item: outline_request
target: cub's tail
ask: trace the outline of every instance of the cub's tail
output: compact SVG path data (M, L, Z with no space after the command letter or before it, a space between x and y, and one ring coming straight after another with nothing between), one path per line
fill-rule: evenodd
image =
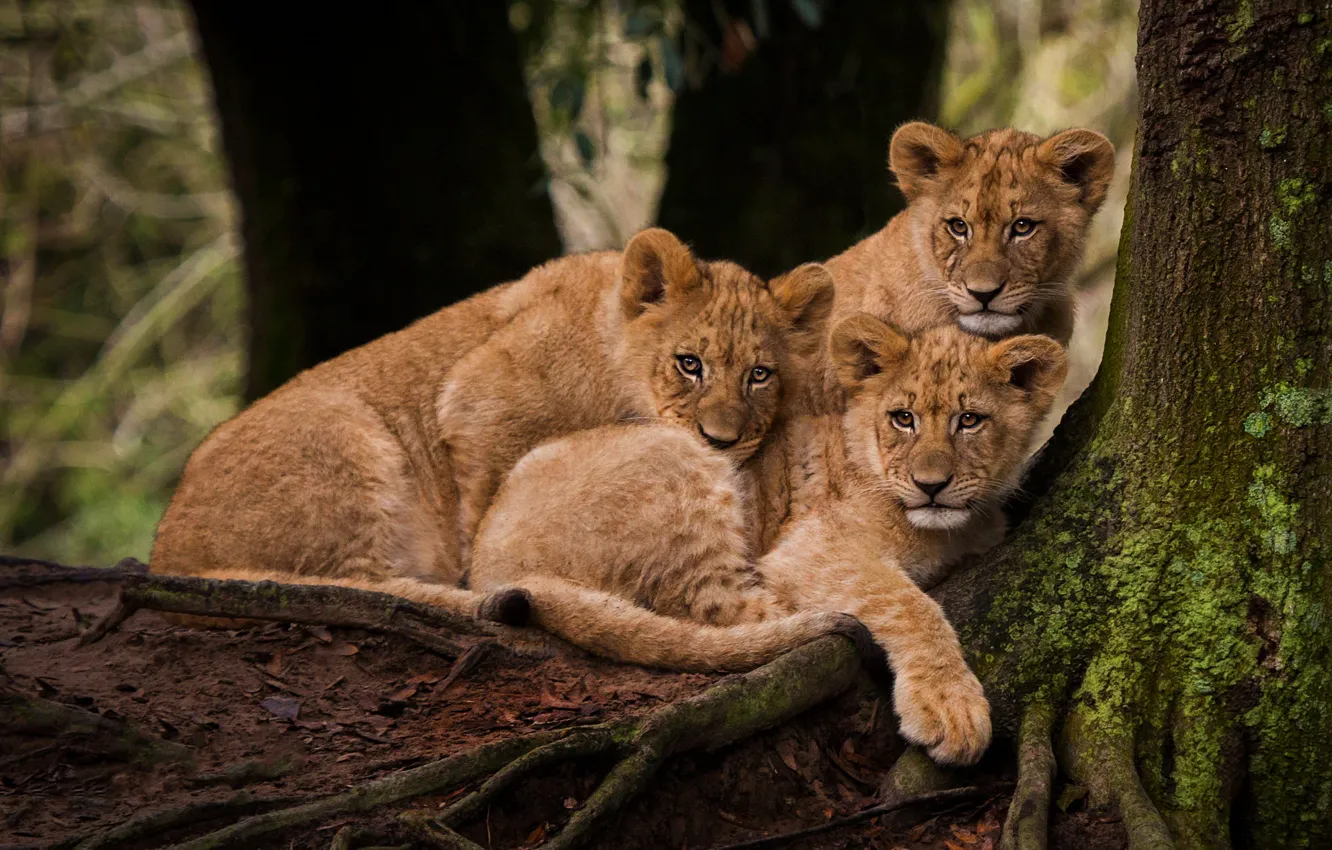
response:
M600 656L627 663L685 672L737 672L754 669L799 646L824 635L841 634L854 640L863 660L884 658L868 630L855 618L846 614L807 611L753 623L728 626L713 626L657 614L619 597L551 576L530 576L488 596L478 609L481 617L521 626L524 613L530 613L531 622L578 646Z

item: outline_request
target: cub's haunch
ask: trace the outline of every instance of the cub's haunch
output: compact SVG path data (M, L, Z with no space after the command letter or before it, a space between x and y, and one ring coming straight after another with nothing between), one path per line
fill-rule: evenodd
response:
M825 333L834 288L826 269L811 263L767 284L730 262L701 262L671 233L651 228L634 236L624 251L568 256L302 373L213 432L194 453L157 531L151 562L153 571L223 578L257 578L391 588L383 582L419 579L435 583L435 602L470 611L476 600L458 587L464 579L471 536L502 477L523 454L545 440L579 430L624 421L665 422L699 446L737 465L762 441Z
M1047 412L1068 368L1064 349L1050 338L1028 334L993 343L949 325L909 337L863 313L841 322L832 338L832 353L849 400L844 414L800 417L788 431L786 453L795 487L790 517L772 550L755 561L746 545L753 508L745 503L745 477L678 431L647 424L582 432L544 445L525 456L507 477L478 533L472 566L473 587L479 591L525 590L534 622L594 652L627 662L687 670L744 670L820 635L845 628L845 614L859 618L886 652L895 673L894 698L904 735L943 762L972 762L984 751L990 736L988 704L943 613L918 585L936 580L963 557L990 548L1004 534L999 502L1014 483L1035 427Z

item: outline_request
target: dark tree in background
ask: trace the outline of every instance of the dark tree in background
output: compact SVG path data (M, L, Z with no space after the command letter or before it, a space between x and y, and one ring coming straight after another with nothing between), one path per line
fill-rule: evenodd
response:
M774 275L807 261L828 259L883 226L903 204L887 170L887 146L894 128L909 119L935 117L947 26L947 3L938 1L838 0L816 3L686 0L686 66L707 71L702 87L688 87L677 96L658 223L684 237L702 256L734 259L761 274ZM752 13L759 5L766 10L765 22Z
M348 12L316 7L300 11L226 0L191 0L203 53L211 73L226 152L242 208L251 336L247 399L263 395L302 369L398 328L446 304L519 275L562 251L537 149L536 131L523 78L520 51L502 2L392 3L392 14L373 4Z
M501 2L407 4L390 16L369 8L356 14L297 13L216 0L191 0L204 57L211 73L226 152L242 209L251 337L246 399L263 395L302 369L396 329L440 307L515 276L561 252L523 74L523 51ZM706 257L730 257L769 275L837 253L882 226L901 204L886 169L886 147L894 126L910 118L933 116L945 36L947 4L842 0L831 2L732 2L721 19L710 0L689 0L681 54L691 83L677 97L659 222L689 240Z

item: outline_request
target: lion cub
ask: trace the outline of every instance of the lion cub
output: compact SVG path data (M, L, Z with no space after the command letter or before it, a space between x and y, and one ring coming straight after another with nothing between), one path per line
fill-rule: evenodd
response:
M1014 129L992 130L964 139L929 123L911 122L897 129L890 144L889 163L909 204L886 227L826 263L838 283L834 323L855 312L866 312L890 320L907 334L954 321L970 332L993 338L1022 333L1041 333L1067 344L1073 331L1075 301L1071 283L1081 261L1091 220L1105 199L1114 170L1114 147L1103 135L1088 129L1072 129L1044 138Z
M547 438L627 419L666 422L697 445L739 464L753 452L778 415L784 385L796 380L799 359L818 349L832 301L832 278L814 263L767 284L729 262L701 262L671 233L651 228L634 236L623 253L601 252L558 259L483 298L485 321L472 321L477 305L468 301L303 373L213 432L193 454L155 536L153 571L223 578L317 578L324 583L363 583L412 577L436 583L438 592L471 599L456 587L463 578L468 539L505 471L526 452ZM462 344L437 335L451 311L462 312ZM454 356L444 369L431 358Z
M813 612L839 612L858 617L885 651L895 672L894 698L904 737L925 747L939 761L969 763L978 758L990 741L988 704L942 611L919 587L964 556L988 549L1004 534L998 503L1012 484L1034 428L1049 409L1068 369L1064 348L1046 336L1024 335L993 343L948 325L907 338L876 318L861 313L840 323L832 337L832 354L849 400L844 414L800 418L789 431L794 506L774 548L756 562L748 556L744 482L735 471L676 430L650 425L579 433L541 446L522 459L507 477L478 533L472 565L472 588L499 591L485 607L525 594L535 623L587 649L618 660L685 670L746 670L827 631L829 621L808 616Z

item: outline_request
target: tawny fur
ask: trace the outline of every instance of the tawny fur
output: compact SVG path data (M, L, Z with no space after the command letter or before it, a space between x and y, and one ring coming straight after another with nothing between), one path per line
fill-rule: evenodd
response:
M592 651L628 662L688 670L747 670L834 628L838 612L860 618L887 652L896 674L895 702L904 735L946 762L974 762L990 741L988 704L942 612L922 589L960 559L991 547L1004 534L999 502L1012 486L1032 432L1052 402L1068 366L1063 348L1044 336L1020 336L993 344L948 325L907 339L873 317L857 315L840 324L832 349L851 402L844 414L802 417L787 432L793 514L771 552L754 561L746 528L755 506L746 503L746 477L679 431L652 425L596 429L545 444L527 455L509 474L478 534L472 567L473 588L479 592L521 587L529 593L536 623ZM428 602L432 588L399 586L395 591ZM932 498L919 484L948 481ZM967 429L963 412L984 417ZM911 413L909 429L900 422L903 410Z
M812 263L767 284L729 262L700 262L669 232L652 228L633 238L624 253L602 252L557 259L510 283L474 297L307 371L215 430L193 454L158 529L151 560L155 572L220 577L314 578L382 581L409 578L456 587L464 577L469 537L504 473L529 449L546 439L594 426L635 419L669 422L703 444L709 437L731 443L724 452L733 464L747 459L781 411L782 385L805 371L798 361L818 349L832 301L832 282L825 270ZM699 375L685 375L677 358L687 354L699 360ZM756 365L768 370L764 381L752 380Z
M1091 220L1104 202L1114 170L1114 148L1104 136L1089 129L1071 129L1044 138L1014 129L992 130L964 139L929 123L912 122L899 127L890 144L889 163L909 204L881 230L825 263L835 280L837 294L829 330L854 313L869 313L909 335L950 323L992 340L1019 334L1044 334L1066 346L1074 329L1074 278L1082 258ZM790 514L788 438L781 423L749 465L753 472L750 488L761 510L754 517L754 530L761 552L769 548ZM807 391L797 404L805 412L819 414L842 410L845 400L835 366L825 349L805 384ZM998 291L985 310L967 288ZM1021 217L1037 222L1029 235L1015 235L1012 224ZM948 230L952 217L967 223L967 237L959 238Z
M911 122L898 129L891 142L889 161L909 205L884 228L826 263L838 285L833 324L856 312L868 312L909 333L956 321L969 331L995 339L1021 333L1045 334L1067 345L1074 324L1073 280L1082 258L1091 219L1105 200L1114 167L1114 148L1103 135L1087 129L1068 130L1045 138L1014 129L991 130L964 140L927 122ZM1023 217L1036 223L1030 234L1016 235L1012 225ZM986 309L967 289L982 292L998 290ZM950 219L965 221L968 235L960 237L949 231Z

